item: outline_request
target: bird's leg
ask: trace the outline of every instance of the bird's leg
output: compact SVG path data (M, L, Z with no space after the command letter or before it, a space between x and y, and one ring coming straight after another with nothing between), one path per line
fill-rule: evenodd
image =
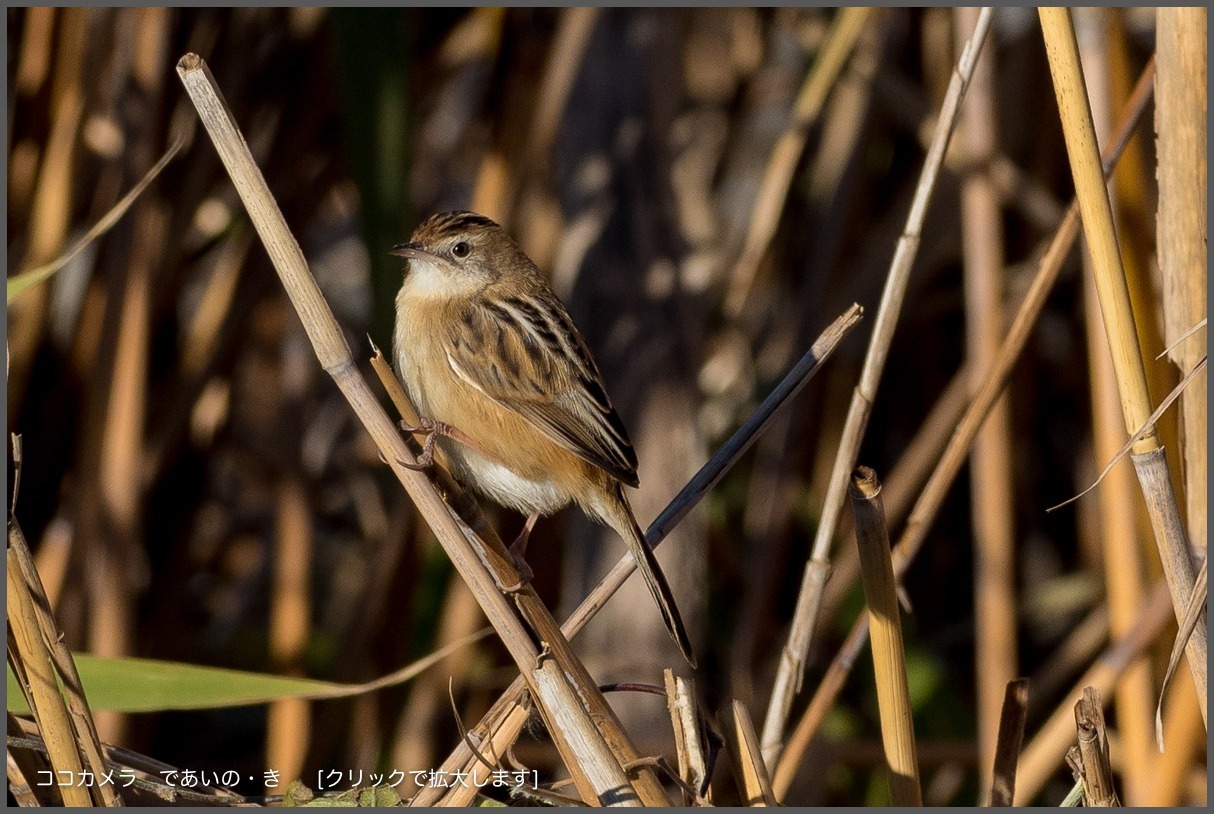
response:
M533 512L529 516L517 538L509 547L509 551L524 583L530 582L534 575L531 569L527 564L524 557L530 535L539 516L539 512Z
M422 416L417 427L410 426L404 421L400 421L400 427L403 432L411 434L422 434L426 435L422 452L418 457L416 463L412 464L402 461L397 461L403 466L414 471L425 470L433 464L433 451L436 437L440 436L450 438L468 447L481 451L471 438L457 428L446 423Z
M433 463L433 449L437 435L442 435L446 425L423 416L420 421L418 426L412 427L402 420L400 425L403 432L411 434L424 434L425 438L421 454L417 458L415 463L398 460L398 463L408 469L416 471L422 471L428 469Z

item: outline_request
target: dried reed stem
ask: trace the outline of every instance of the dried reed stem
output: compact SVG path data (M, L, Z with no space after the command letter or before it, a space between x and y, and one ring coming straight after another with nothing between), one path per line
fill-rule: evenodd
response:
M869 629L869 614L862 611L819 684L815 693L779 756L773 781L773 787L778 799L783 800L818 730L842 688L867 640Z
M288 473L278 485L277 492L269 628L269 655L276 672L285 675L301 675L312 619L311 605L312 523L303 483ZM286 698L271 703L267 710L266 765L278 772L278 780L282 787L301 777L311 736L311 704L303 698Z
M28 558L28 550L18 524L10 516L8 534L9 546L7 556L7 614L9 625L9 661L26 697L48 751L48 756L64 805L90 807L94 805L89 788L78 780L83 777L85 762L64 696L60 692L54 661L39 618L37 590L25 574L16 549L22 548ZM60 772L69 778L67 783L60 782Z
M962 368L944 389L883 483L882 495L888 525L899 527L913 506L914 499L926 481L965 412L968 402L968 373ZM851 589L859 573L858 555L855 548L848 546L841 549L830 573L830 578L823 595L821 618L830 618ZM854 534L849 515L843 515L840 521L839 534L848 537Z
M731 753L736 779L745 805L756 807L773 807L777 805L766 765L760 752L758 740L749 713L740 701L734 700L729 709L723 711L721 718L727 722L725 729L726 741Z
M699 709L694 681L676 675L667 668L664 672L664 681L674 737L680 777L689 789L694 790L695 796L684 790L684 806L708 803L703 798L711 778L709 769L710 763L706 750L705 723Z
M1150 592L1139 612L1130 632L1112 642L1073 686L1065 701L1057 707L1022 751L1017 774L1016 804L1023 805L1033 800L1044 785L1056 773L1069 745L1073 742L1074 720L1071 700L1082 693L1084 688L1092 686L1104 694L1110 693L1121 675L1146 648L1153 643L1169 622L1169 596L1166 585L1161 581Z
M854 472L848 492L854 518L864 592L870 621L871 643L882 735L888 772L891 801L893 806L922 806L922 796L896 583L890 556L889 539L884 510L880 496L881 485L873 469L861 466Z
M1164 727L1167 738L1165 751L1157 755L1152 767L1152 784L1143 806L1179 806L1188 798L1187 788L1193 765L1202 760L1207 748L1206 730L1201 721L1197 698L1191 678L1186 671L1178 674L1175 684L1165 700Z
M752 415L710 459L656 518L646 531L646 543L655 548L749 448L768 426L776 412L803 387L860 319L863 310L854 305L832 323ZM497 743L513 743L527 717L527 711L520 705L524 696L525 686L520 676L499 698L473 730L479 736ZM571 639L578 633L636 568L631 556L624 556L563 625L562 630ZM446 772L472 771L479 762L466 743L461 741L439 768ZM413 805L434 805L441 799L446 803L460 805L459 800L472 797L458 787L445 796L443 790L425 788L414 798Z
M1015 580L1016 571L1010 402L1006 391L996 402L973 445L970 458L971 506L974 545L975 661L977 737L981 785L985 790L991 783L1002 703L1007 683L1017 675L1018 649ZM1003 291L1004 239L998 191L987 173L974 169L962 179L961 214L966 330L966 362L972 393L980 386L984 372L997 356L1004 329ZM989 48L977 62L958 126L957 145L964 148L966 160L975 168L987 165L998 155L994 52ZM977 8L959 8L954 12L959 48L965 32L975 28Z
M920 240L923 222L968 82L992 20L992 9L984 8L974 32L954 71L903 232L899 239L886 282L860 380L855 388L829 483L810 558L806 566L787 644L783 649L763 729L762 740L764 755L773 764L781 749L783 734L794 695L800 688L804 666L821 601L823 587L830 568L829 550L838 522L848 482L882 374Z
M859 38L864 25L873 10L862 6L839 9L831 28L797 96L788 127L776 143L768 160L749 221L743 247L730 282L724 305L725 312L734 319L741 313L756 279L760 264L775 235L793 177L813 125L821 114L829 92L835 84Z
M189 53L178 62L178 73L199 113L299 315L323 369L332 376L470 588L525 677L559 751L583 798L610 805L664 804L669 803L656 780L632 786L614 749L628 742L614 723L600 718L601 732L580 699L601 696L593 682L580 681L555 658L542 657L520 615L527 614L532 625L540 622L539 636L555 648L554 636L561 637L555 623L543 624L546 613L539 604L512 606L500 587L519 583L504 547L472 542L426 475L400 465L415 458L356 368L336 320L310 274L300 248L287 227L202 58ZM565 642L562 655L576 662Z
M1096 497L1099 511L1080 514L1080 524L1089 528L1081 534L1100 548L1110 633L1115 638L1125 634L1142 602L1147 578L1139 534L1139 517L1142 507L1129 462L1116 465ZM1123 746L1123 794L1128 805L1139 805L1151 783L1154 750L1151 740L1151 703L1154 691L1148 659L1143 657L1128 669L1116 689L1113 699ZM1097 461L1111 461L1125 439L1115 375L1100 316L1100 308L1089 258L1085 257L1084 290L1085 327L1091 399L1093 448ZM1107 9L1077 8L1077 28L1084 64L1091 74L1090 92L1097 135L1102 144L1107 141L1113 118L1108 47L1111 17ZM1125 218L1124 206L1116 206L1120 218Z
M1084 687L1082 698L1075 703L1074 711L1085 792L1085 806L1092 807L1119 806L1113 782L1108 743L1100 692L1092 687Z
M1014 797L1016 773L1026 722L1029 679L1019 678L1008 683L1001 712L993 766L989 805L995 807L1011 807Z
M1160 698L1156 708L1155 720L1157 744L1160 751L1164 751L1163 727L1161 710L1163 701L1189 638L1198 622L1205 616L1207 600L1208 558L1202 560L1195 583L1195 588L1184 616L1180 622L1160 689Z
M1157 12L1156 32L1158 60L1156 122L1158 161L1158 193L1157 234L1159 271L1163 282L1162 300L1165 342L1171 346L1177 337L1206 316L1207 300L1207 9L1197 8L1160 8ZM1207 543L1207 394L1204 377L1181 398L1182 441L1187 525L1193 547L1204 550ZM1206 335L1203 328L1199 337L1174 348L1168 356L1182 373L1193 369L1206 348Z
M895 574L900 578L921 548L931 523L965 460L967 451L1026 344L1033 326L1078 234L1079 218L1077 206L1073 203L1040 262L1039 269L1010 327L999 356L956 429L940 461L918 499L894 553ZM837 654L790 740L789 747L796 746L798 751L788 760L781 756L776 773L776 788L778 796L790 784L798 762L838 694L868 634L868 614L861 613ZM1144 69L1108 149L1107 171L1122 152L1151 95L1154 67L1152 62Z
M1146 377L1104 176L1102 172L1076 38L1068 8L1040 8L1039 13L1087 242L1092 258L1099 299L1117 381L1126 431L1132 434L1149 421L1151 410ZM1178 620L1182 616L1193 589L1195 572L1168 470L1166 454L1152 423L1133 448L1133 458ZM1201 628L1190 640L1187 652L1200 699L1206 695L1206 632Z

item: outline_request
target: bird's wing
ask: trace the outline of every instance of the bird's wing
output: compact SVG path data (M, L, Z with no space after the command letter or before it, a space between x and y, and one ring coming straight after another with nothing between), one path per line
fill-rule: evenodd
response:
M638 485L636 456L624 426L606 394L601 378L584 340L559 302L545 297L510 297L480 301L466 310L446 346L449 364L457 375L497 403L521 415L558 444L630 486Z

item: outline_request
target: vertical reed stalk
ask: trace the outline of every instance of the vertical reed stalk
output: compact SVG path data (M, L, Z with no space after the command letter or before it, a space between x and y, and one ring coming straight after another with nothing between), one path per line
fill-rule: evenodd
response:
M898 600L884 510L880 495L881 485L873 469L861 466L854 472L848 491L854 519L864 592L870 621L871 647L892 806L922 806L922 796Z
M1012 453L1009 392L999 397L973 444L970 461L971 507L974 540L975 672L977 691L977 740L981 789L990 788L1003 698L1007 684L1017 675L1018 652L1016 607ZM989 48L977 62L958 126L957 145L963 148L971 170L961 182L961 215L966 327L966 361L971 395L979 389L985 372L997 357L1004 330L1002 214L998 191L985 169L998 153L994 50ZM964 31L973 30L979 11L973 7L955 10L958 49L963 46Z
M1092 687L1084 687L1082 698L1075 703L1074 711L1078 740L1078 748L1082 765L1086 807L1107 807L1119 805L1113 782L1109 753L1109 747L1100 692Z
M1164 338L1167 347L1206 316L1207 300L1207 9L1199 8L1159 8L1156 27L1158 63L1156 121L1159 189L1157 229L1159 271L1163 279ZM1182 446L1187 525L1192 545L1203 550L1207 543L1207 404L1206 373L1181 396ZM1171 349L1168 355L1183 376L1193 369L1206 351L1206 330Z
M1097 495L1098 511L1094 513L1092 538L1100 542L1110 634L1114 639L1126 634L1143 599L1145 576L1138 522L1142 509L1129 462L1121 462L1107 475ZM1118 684L1113 696L1123 748L1124 797L1127 805L1138 805L1152 782L1152 765L1156 753L1151 730L1154 692L1148 659L1144 656L1129 667ZM1085 255L1084 302L1092 413L1093 449L1097 462L1113 460L1124 442L1116 381L1100 317L1100 307L1089 258ZM1090 89L1094 123L1099 141L1105 143L1112 125L1110 71L1105 45L1109 38L1109 16L1104 9L1077 9L1077 30L1084 65L1092 79ZM1119 200L1111 199L1116 212Z
M286 475L278 486L269 629L270 660L278 672L288 675L302 675L312 616L311 601L312 523L303 484L295 477ZM279 789L300 778L311 738L311 703L305 699L291 698L270 703L267 712L266 765L278 772Z
M1126 432L1133 435L1141 426L1148 425L1151 409L1141 351L1115 231L1107 188L1101 168L1091 113L1070 12L1065 8L1040 8L1040 17L1087 242L1091 253L1102 314L1118 384ZM1160 445L1156 429L1152 423L1131 451L1178 619L1182 617L1193 589L1195 572L1167 466L1166 452ZM1206 656L1206 631L1198 627L1186 650L1205 718Z
M995 755L992 770L992 782L988 803L994 807L1010 807L1013 802L1017 767L1026 723L1029 682L1028 678L1018 678L1008 683L1001 711Z

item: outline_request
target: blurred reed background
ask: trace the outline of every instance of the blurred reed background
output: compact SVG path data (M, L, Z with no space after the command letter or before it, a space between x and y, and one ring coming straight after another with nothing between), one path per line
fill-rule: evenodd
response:
M976 15L948 9L857 11L822 9L569 10L81 9L8 9L8 273L47 264L74 244L184 133L185 145L122 219L53 277L8 304L8 429L24 437L18 516L68 645L101 656L138 656L350 682L373 679L481 628L485 621L312 352L173 69L187 50L206 58L356 355L388 347L401 262L386 253L429 213L469 207L503 222L551 279L586 335L639 452L642 487L632 500L644 526L782 377L823 327L855 300L873 316L943 95ZM1086 487L1125 441L1098 308L1075 249L1000 400L904 582L906 667L926 803L973 804L987 790L1005 684L1030 677L1025 744L1046 757L1027 802L1057 804L1073 784L1060 747L1033 746L1054 711L1073 707L1081 675L1141 617L1162 571L1128 461L1093 494L1057 512L1044 511ZM881 475L890 527L897 533L992 358L1074 190L1036 12L1001 8L953 136L859 460ZM871 324L870 318L659 552L702 654L696 689L710 710L737 699L762 720ZM102 738L181 767L314 778L318 769L432 769L460 739L454 711L470 727L517 673L493 637L461 649L409 684L345 701L291 701L220 711L97 716ZM1205 734L1187 669L1179 669L1163 704L1167 752L1157 752L1151 721L1176 624L1160 615L1146 647L1111 677L1105 694L1112 759L1124 803L1206 804ZM1145 117L1110 187L1154 405L1204 356L1204 330L1173 358L1153 359L1204 315L1204 261L1178 282L1159 273L1155 139ZM872 671L864 654L804 752L782 799L793 805L888 803ZM1098 133L1109 133L1164 29L1152 8L1075 12ZM661 668L677 658L642 587L630 584L575 645L598 680L661 684ZM528 552L537 588L562 619L624 551L618 540L573 516L541 522ZM799 718L864 602L850 520L835 542L834 569L792 721ZM1194 544L1205 548L1204 375L1199 397L1159 421ZM653 695L611 694L642 753L673 753L668 715ZM552 778L556 755L541 732L520 739L516 759ZM837 72L814 74L828 48L842 49ZM737 800L725 769L718 769L717 802ZM496 513L503 538L512 539L522 518Z

